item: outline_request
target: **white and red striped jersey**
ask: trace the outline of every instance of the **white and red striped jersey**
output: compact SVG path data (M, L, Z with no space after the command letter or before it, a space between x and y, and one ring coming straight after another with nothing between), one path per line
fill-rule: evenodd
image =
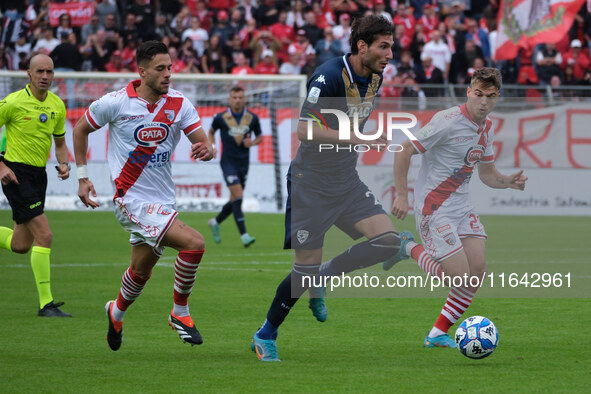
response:
M490 163L494 161L494 153L493 148L494 132L491 120L487 117L481 128L472 121L464 104L436 113L428 124L419 130L415 135L418 140L411 142L416 150L422 154L420 170L414 186L415 212L420 212L424 215L429 215L440 209L459 212L472 209L468 196L469 188L469 182L476 164L481 163Z
M138 200L166 204L175 204L175 190L171 172L171 157L183 131L187 136L201 128L201 120L193 104L181 93L172 89L155 104L150 104L137 95L135 88L140 85L140 80L134 80L125 88L107 94L92 103L85 114L87 122L96 130L107 124L109 128L108 145L108 158L112 179L114 180L116 196L124 197L128 200Z

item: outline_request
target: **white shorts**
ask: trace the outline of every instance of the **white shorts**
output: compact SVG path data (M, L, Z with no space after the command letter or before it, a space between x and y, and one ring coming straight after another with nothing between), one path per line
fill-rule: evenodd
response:
M484 228L479 219L479 216L472 211L467 211L454 213L437 210L431 215L424 216L415 210L416 225L425 249L433 259L440 261L444 260L463 250L461 239L468 237L487 238Z
M155 254L159 256L163 253L164 249L160 244L165 234L171 226L178 213L173 206L156 203L149 203L141 201L126 201L121 197L114 198L114 210L116 218L124 229L131 233L130 240L130 244L134 246L142 244L147 244L152 246Z

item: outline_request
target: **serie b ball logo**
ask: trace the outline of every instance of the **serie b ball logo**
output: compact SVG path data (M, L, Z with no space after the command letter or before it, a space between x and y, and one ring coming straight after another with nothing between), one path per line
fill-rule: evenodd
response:
M477 359L483 358L489 356L497 347L499 339L499 335L494 323L487 318L482 316L472 316L463 321L457 329L455 335L455 341L460 352L464 355L470 358Z

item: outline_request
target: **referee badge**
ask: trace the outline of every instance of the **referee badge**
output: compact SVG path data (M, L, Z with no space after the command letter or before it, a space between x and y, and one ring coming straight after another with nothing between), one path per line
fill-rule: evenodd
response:
M47 114L43 113L39 116L39 119L41 123L45 123L48 119L48 118Z

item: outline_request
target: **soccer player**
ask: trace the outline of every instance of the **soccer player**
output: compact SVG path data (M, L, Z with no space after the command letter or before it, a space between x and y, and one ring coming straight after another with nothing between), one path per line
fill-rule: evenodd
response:
M209 219L209 225L212 231L215 243L221 243L220 229L219 225L232 213L241 236L243 246L248 247L255 242L255 238L247 234L244 215L242 211L242 200L249 167L249 149L261 143L262 139L260 123L257 115L246 109L245 104L244 88L236 84L230 89L229 108L223 112L216 114L209 131L209 139L214 149L214 155L217 153L215 149L215 132L220 129L223 148L220 164L226 184L230 192L230 199L215 218Z
M128 308L140 295L165 247L169 246L179 251L174 268L175 274L172 311L169 316L169 325L176 330L182 341L196 346L202 343L202 338L189 313L188 298L194 285L197 270L204 252L204 240L201 234L178 219L175 207L175 190L171 172L171 156L183 132L191 142L191 154L194 159L206 161L213 157L211 145L202 127L200 118L193 104L179 92L169 88L172 65L167 46L158 41L147 41L138 46L136 57L140 79L132 81L126 88L107 94L92 104L74 128L74 145L79 185L79 197L86 207L96 208L99 204L90 198L89 193L96 197L94 186L88 177L86 162L89 134L105 125L109 125L109 138L108 159L114 186L113 204L116 217L123 228L130 233L131 265L123 275L121 288L116 301L108 301L105 307L108 319L107 341L111 350L118 351L122 340L124 316Z
M315 112L331 107L348 114L351 121L359 121L359 131L363 128L382 80L382 72L392 58L393 24L381 16L369 15L355 21L352 28L351 41L352 53L328 61L316 69L307 84L307 95L301 110L297 131L301 143L288 173L288 186L289 190L285 221L286 238L284 248L295 248L295 263L291 271L279 285L262 327L254 334L251 347L261 361L279 361L276 345L278 329L299 298L307 289L303 282L304 276L330 277L373 265L396 255L400 248L400 241L390 219L368 187L361 181L356 171L357 154L352 146L365 142L353 133L348 140L339 140L339 122L336 116L325 116L328 128L318 126L312 119ZM334 224L354 239L365 236L367 240L352 246L321 266L324 235ZM326 311L322 298L313 293L309 305L317 319L323 322L326 318ZM334 149L320 150L320 143L333 144ZM387 138L381 135L373 144L384 144ZM312 140L307 139L311 124Z
M45 55L32 56L27 72L30 82L25 88L9 95L0 102L0 127L5 124L7 140L5 156L0 155L0 177L3 191L12 209L14 225L13 229L0 226L0 248L21 254L31 251L30 259L38 292L40 307L37 316L48 317L72 317L58 308L64 303L54 303L50 282L50 259L52 234L48 219L44 212L44 208L47 184L46 166L53 138L58 162L57 175L62 181L69 177L68 150L65 141L65 128L66 108L61 99L49 91L54 75L54 67L52 59Z
M490 188L507 188L523 190L527 179L522 170L510 175L503 175L495 168L493 146L494 132L491 119L487 117L498 101L501 87L501 76L496 68L481 68L473 74L471 84L467 89L467 102L435 114L429 123L415 134L417 140L403 142L403 151L395 153L394 176L397 195L392 206L392 212L398 219L404 219L409 211L407 177L412 154L422 153L422 159L418 177L414 187L414 210L417 230L425 247L413 242L411 232L402 232L400 237L407 241L402 251L403 259L412 256L423 270L433 276L442 278L443 272L447 277L468 276L482 278L486 271L485 250L486 232L469 200L469 182L476 166L480 180ZM439 317L424 341L424 347L457 347L454 341L447 332L470 305L478 287L471 287L465 280L460 287L452 287ZM389 270L393 263L385 262L383 267Z

